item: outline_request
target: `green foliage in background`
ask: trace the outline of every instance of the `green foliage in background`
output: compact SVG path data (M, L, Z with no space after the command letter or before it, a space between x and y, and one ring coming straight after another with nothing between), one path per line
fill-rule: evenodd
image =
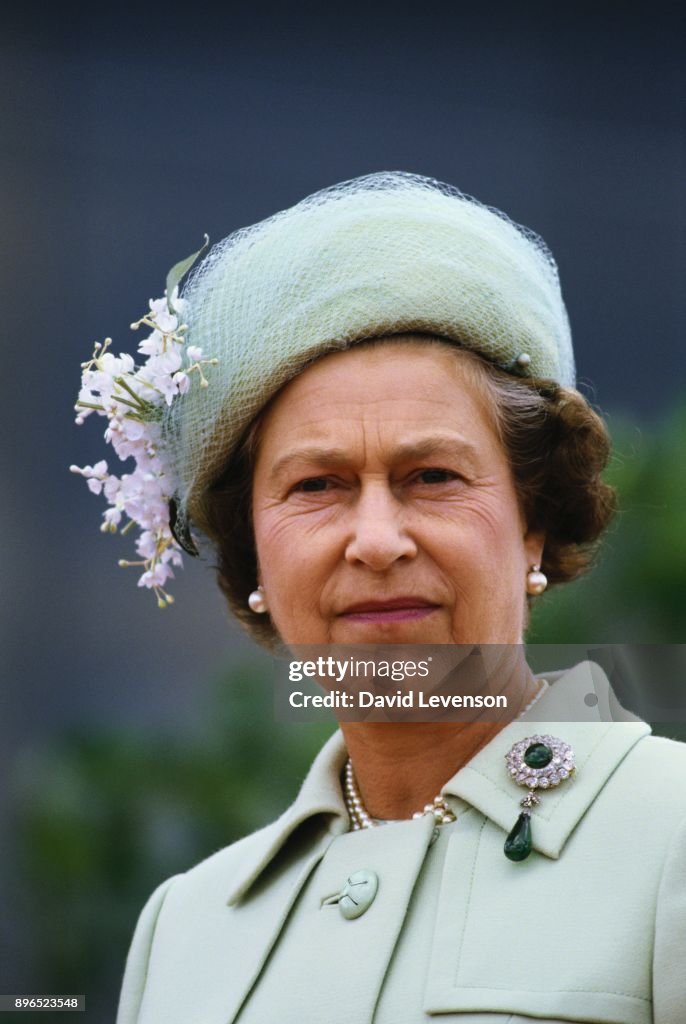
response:
M680 643L686 634L686 404L675 411L658 430L652 431L620 421L612 424L614 455L605 479L618 489L619 513L602 542L597 565L585 578L550 592L537 608L527 640L540 643Z
M40 978L43 991L100 993L101 1005L110 1008L105 1019L112 1017L124 958L135 920L147 895L163 880L276 817L290 803L305 772L332 726L280 724L273 720L270 664L267 659L229 670L217 689L200 735L180 737L154 737L124 731L71 736L57 749L26 755L18 766L15 782L16 864L23 917L32 923L32 976ZM589 577L545 596L535 610L529 640L541 643L679 643L686 633L684 510L686 506L686 406L654 432L619 423L613 426L616 454L607 478L619 489L621 512L605 543L599 565Z

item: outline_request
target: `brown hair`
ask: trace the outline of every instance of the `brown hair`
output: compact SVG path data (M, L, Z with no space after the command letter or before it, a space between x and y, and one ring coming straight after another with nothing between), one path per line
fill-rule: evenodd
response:
M591 566L599 537L609 523L616 508L616 492L600 477L610 457L610 440L604 422L580 393L547 380L516 377L455 342L425 335L405 334L368 340L357 344L423 343L449 347L461 360L491 416L511 466L517 495L529 529L544 531L546 538L541 567L551 586L575 579ZM202 513L205 530L218 551L217 580L233 613L256 641L271 649L279 640L268 615L259 616L248 610L248 596L257 584L257 559L252 524L252 474L256 459L265 407L246 431L221 478L204 495Z

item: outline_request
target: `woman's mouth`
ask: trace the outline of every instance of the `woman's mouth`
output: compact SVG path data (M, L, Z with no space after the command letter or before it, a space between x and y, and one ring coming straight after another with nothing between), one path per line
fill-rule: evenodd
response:
M341 617L349 621L378 623L402 621L425 618L434 612L439 606L419 598L404 597L393 599L386 599L379 601L359 602L348 607L341 613Z

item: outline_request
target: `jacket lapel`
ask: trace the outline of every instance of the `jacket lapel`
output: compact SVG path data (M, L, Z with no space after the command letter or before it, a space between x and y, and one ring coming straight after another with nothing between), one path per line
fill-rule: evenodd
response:
M227 902L230 907L239 902L294 832L309 819L316 815L333 816L331 836L348 830L347 812L341 791L340 778L347 753L341 733L336 731L329 739L317 756L306 777L295 801L275 822L243 841L243 853L235 872L233 881L227 895Z
M218 1005L217 1024L230 1024L234 1021L265 963L303 886L335 837L348 831L348 818L341 792L340 775L347 754L341 734L336 732L326 744L316 759L293 805L273 824L246 842L243 856L236 870L229 892L224 917L227 939L218 938L218 948L224 949L240 935L241 941L230 970L223 971L224 987Z

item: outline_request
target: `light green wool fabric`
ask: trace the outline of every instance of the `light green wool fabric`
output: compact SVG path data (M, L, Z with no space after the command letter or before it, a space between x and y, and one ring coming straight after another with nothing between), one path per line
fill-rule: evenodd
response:
M686 999L683 959L686 937L686 746L651 736L648 725L636 720L600 722L593 708L584 722L560 721L572 689L579 705L589 689L589 665L585 662L556 679L538 703L535 723L524 718L507 726L442 788L458 820L435 831L430 817L350 833L339 777L347 753L338 732L319 754L294 804L273 824L159 887L142 913L130 953L117 1024L411 1024L526 1024L529 1020L594 1024L683 1024ZM578 768L575 779L544 796L533 818L534 851L526 861L514 864L503 855L503 841L517 814L521 791L506 773L504 755L513 743L536 731L564 737L574 747ZM350 921L324 902L357 870L375 871L379 881L377 896L363 915Z

